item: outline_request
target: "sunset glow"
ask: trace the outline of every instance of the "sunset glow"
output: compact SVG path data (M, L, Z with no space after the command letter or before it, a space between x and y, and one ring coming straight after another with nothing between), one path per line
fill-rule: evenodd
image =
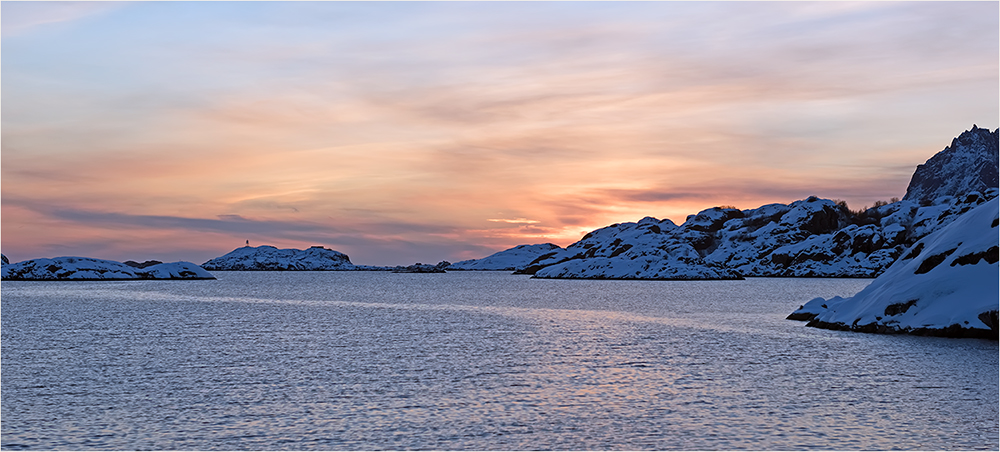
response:
M319 244L347 253L355 264L392 265L478 258L519 244L552 242L564 247L594 228L654 216L682 223L687 215L721 204L745 209L815 196L845 200L854 208L903 195L913 169L974 124L993 129L1000 123L1000 6L997 2L553 3L150 2L124 3L2 2L2 252L12 260L73 255L120 260L184 260L200 263L245 244L301 248Z

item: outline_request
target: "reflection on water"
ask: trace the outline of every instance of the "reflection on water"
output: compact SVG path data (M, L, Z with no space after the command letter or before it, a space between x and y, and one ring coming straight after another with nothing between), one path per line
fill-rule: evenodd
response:
M868 282L863 280L762 279L705 282L551 281L494 273L400 274L378 273L220 273L220 281L88 283L2 283L2 448L6 449L840 449L998 449L998 346L993 341L881 336L810 329L782 317L813 296L851 295Z

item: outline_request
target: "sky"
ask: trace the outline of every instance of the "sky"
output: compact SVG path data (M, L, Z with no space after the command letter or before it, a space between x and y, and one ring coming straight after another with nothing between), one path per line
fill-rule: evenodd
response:
M355 264L402 265L480 258L515 245L550 242L565 247L595 228L651 216L681 224L688 215L720 204L746 209L816 196L847 201L853 209L903 195L913 170L974 124L994 130L1000 121L1000 2L249 2L5 2L0 3L0 236L2 251L12 262L42 257L83 256L116 260L206 261L246 244L295 248L322 245L348 254Z

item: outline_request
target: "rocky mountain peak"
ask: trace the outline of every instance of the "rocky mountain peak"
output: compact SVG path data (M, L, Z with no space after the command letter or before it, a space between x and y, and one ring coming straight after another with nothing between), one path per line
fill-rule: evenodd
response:
M1000 136L1000 129L992 131L974 126L954 139L950 145L917 167L908 186L904 199L927 204L942 196L959 196L972 192L984 192L988 189L998 187L998 143Z

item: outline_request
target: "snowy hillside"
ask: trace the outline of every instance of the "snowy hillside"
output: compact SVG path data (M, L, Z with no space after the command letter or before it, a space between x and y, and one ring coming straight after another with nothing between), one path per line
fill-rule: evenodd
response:
M926 206L910 201L901 201L870 209L858 217L832 201L813 197L787 205L775 204L744 211L742 217L729 220L714 235L701 238L707 244L705 260L708 264L724 267L746 276L841 277L874 277L881 273L898 258L906 246L953 221L961 214L997 196L999 190L991 189L984 194L973 193L960 197L940 197L937 204ZM681 228L690 229L686 222Z
M927 236L908 249L905 255L862 291L850 298L816 299L810 301L788 317L801 320L810 319L809 326L832 329L882 333L898 333L958 337L982 337L997 338L998 295L1000 291L998 267L998 201L995 199L968 212L947 226Z
M536 278L635 279L741 279L739 276L725 269L709 267L691 244L676 234L678 227L671 221L647 217L636 223L615 224L589 233L581 240L561 250L545 255L534 261L522 273L533 273Z
M222 256L209 260L202 265L205 269L220 271L294 270L327 271L373 269L366 266L356 266L350 262L349 258L346 254L320 246L314 246L305 250L293 249L279 249L273 246L265 245L256 247L245 246L234 250Z
M482 270L513 271L522 269L540 256L563 249L558 246L550 243L543 244L522 245L502 251L480 259L465 260L453 263L446 269L450 270Z
M1000 139L1000 129L991 132L987 129L981 129L973 125L972 129L963 133L952 141L951 145L935 155L925 163L917 167L908 186L904 200L929 203L942 196L961 196L973 191L982 192L992 187L998 187L998 139Z
M973 193L960 197L940 197L935 205L923 206L915 202L901 201L870 209L858 216L831 200L812 197L786 205L772 204L753 209L712 208L691 216L680 227L669 221L648 217L636 223L616 224L593 231L574 244L542 255L516 272L543 278L684 279L731 279L739 276L830 277L875 277L891 265L908 245L952 222L963 213L998 196L998 189L990 189L985 194Z
M59 257L51 259L35 259L2 266L2 280L123 280L146 279L216 279L211 273L193 263L187 262L162 263L142 268L138 268L114 261L80 257Z

